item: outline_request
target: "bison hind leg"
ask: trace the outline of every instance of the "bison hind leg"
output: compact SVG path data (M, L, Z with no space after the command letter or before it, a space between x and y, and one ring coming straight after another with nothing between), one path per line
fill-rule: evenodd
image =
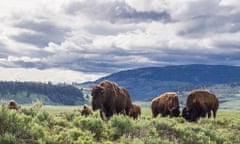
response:
M217 110L215 108L213 111L213 116L215 121Z
M209 111L208 114L208 118L212 117L211 116L211 111Z

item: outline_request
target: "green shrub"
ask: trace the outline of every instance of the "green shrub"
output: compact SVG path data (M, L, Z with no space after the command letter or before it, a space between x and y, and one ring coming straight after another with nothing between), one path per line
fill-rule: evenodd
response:
M5 133L2 135L0 135L0 144L16 144L17 142L16 138L13 134L9 133Z
M73 141L68 131L61 131L59 134L54 136L55 138L56 143L67 144L72 144L73 142Z
M67 112L63 112L62 114L61 112L61 117L62 117L68 121L73 121L74 117L75 117L75 113L73 112L71 113Z
M41 125L39 125L36 123L35 122L32 126L31 131L31 135L33 139L37 140L42 143L45 143L46 141L46 137L44 129Z
M55 117L54 120L55 121L55 125L57 125L63 127L70 127L70 123L65 119L61 117Z
M119 138L123 135L125 134L127 137L133 129L133 121L130 117L122 115L115 115L110 119L109 123L110 123L111 130L112 128L111 133L112 139L115 140Z
M213 119L202 118L196 123L187 122L186 120L181 117L176 118L162 117L160 116L155 119L151 118L151 113L145 110L142 116L137 121L123 115L114 115L107 121L103 121L100 117L98 112L94 112L94 114L88 117L81 116L78 112L72 112L56 114L57 113L50 113L39 108L41 107L33 108L34 107L23 109L21 113L14 110L9 110L4 106L0 106L0 144L9 144L13 143L20 144L28 143L35 144L56 144L60 143L83 144L101 143L106 144L120 143L133 144L160 144L177 143L181 144L190 143L199 144L203 143L216 144L240 143L240 130L240 117L239 112L221 112L225 115L220 115L214 123Z
M79 124L75 124L75 125L79 125L82 130L87 130L94 134L94 137L97 139L95 140L100 140L106 138L107 136L106 130L106 126L104 122L103 122L99 116L99 118L95 118L88 117L81 119L80 118Z
M21 110L23 114L33 117L37 115L38 111L37 111L32 108L24 108Z
M32 104L32 108L37 111L38 111L42 108L43 104L41 101L37 101Z
M84 132L79 129L75 128L76 129L71 129L69 132L69 133L71 137L74 141L75 144L92 144L94 141L94 136L91 132L87 131L84 131Z

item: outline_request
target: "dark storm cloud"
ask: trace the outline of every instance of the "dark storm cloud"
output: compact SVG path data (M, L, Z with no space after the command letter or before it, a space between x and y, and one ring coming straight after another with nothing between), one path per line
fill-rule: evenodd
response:
M131 31L137 30L138 29L142 29L140 30L145 29L143 28L139 26L139 27L135 25L130 25L132 26L127 25L123 25L121 26L113 24L106 22L102 22L100 23L93 23L84 27L86 31L92 34L101 35L116 35L121 33L125 33Z
M2 43L0 43L0 58L6 58L8 54L8 50L6 49L6 45Z
M131 62L126 62L128 58L129 61L130 59L128 57L132 54L128 52L120 49L120 48L113 47L107 51L101 51L95 52L89 51L87 50L83 52L86 54L83 54L82 51L76 52L76 50L74 54L68 53L68 57L74 56L76 57L73 57L58 63L54 63L54 66L58 67L62 67L74 70L85 72L109 72L107 73L115 72L120 71L118 70L129 68L134 65L136 65ZM91 57L87 55L92 55ZM79 55L79 56L75 56L75 55ZM82 54L80 55L81 52Z
M43 47L47 46L49 42L53 42L59 44L64 41L65 38L69 29L60 27L53 24L49 22L38 22L28 21L24 21L15 25L16 27L24 29L33 31L33 33L31 32L24 32L17 35L10 37L16 41L24 43L28 43L34 45L38 47Z
M3 49L6 47L5 44L4 44L0 42L0 48Z
M166 11L159 12L151 11L138 11L124 2L114 1L116 2L105 2L101 3L97 1L84 1L82 2L76 1L68 4L65 8L67 14L74 15L83 14L93 19L96 19L107 20L113 23L118 22L140 22L145 21L143 22L152 21L160 21L167 22L171 20L171 18L168 12Z
M48 36L44 34L34 34L26 33L22 33L16 36L12 36L12 40L13 38L14 40L19 42L31 44L41 48L47 46L49 42L52 42L48 39L47 38ZM58 40L58 43L62 41ZM55 42L57 42L56 40Z
M201 16L193 18L177 33L181 36L183 36L193 38L193 37L197 38L200 37L204 37L221 33L235 33L240 31L239 18L235 19L236 16L234 15L222 16L217 15L213 16L209 15L207 16Z
M22 60L14 61L14 64L25 68L30 68L32 67L40 69L57 68L71 69L72 70L86 72L92 72L109 73L116 72L120 70L124 70L136 67L138 67L142 66L142 63L136 63L135 60L132 60L132 56L137 55L121 49L116 47L112 48L107 51L102 51L94 52L90 50L81 51L83 50L81 50L77 51L77 50L69 52L66 53L48 57L46 57L46 61L29 62L27 61Z
M224 65L224 64L228 65L235 61L240 61L240 56L239 58L240 49L238 52L234 53L229 53L225 52L221 53L215 53L205 52L203 48L202 51L202 52L194 50L193 48L190 52L190 50L168 50L166 49L165 51L150 53L148 53L144 56L147 57L153 61L156 61L161 62L166 65L175 65L194 64L213 64Z
M215 46L222 48L226 48L226 49L234 51L234 50L238 50L240 53L240 43L226 43L218 42L220 43L216 43Z

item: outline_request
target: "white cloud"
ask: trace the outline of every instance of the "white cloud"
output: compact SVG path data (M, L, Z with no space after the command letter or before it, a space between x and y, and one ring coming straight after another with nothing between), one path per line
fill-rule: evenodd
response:
M240 27L239 23L240 5L239 0L171 0L109 0L102 2L95 0L71 0L67 1L63 0L35 0L31 1L27 0L0 1L0 49L0 65L5 73L3 75L10 78L10 76L6 76L9 70L13 72L18 70L32 78L31 72L39 75L49 73L53 80L58 81L50 74L56 71L65 72L64 75L74 75L68 82L75 79L81 81L90 79L88 72L105 73L116 72L120 70L149 66L161 66L171 64L183 64L196 63L240 65L237 61L240 59L235 53L239 53L239 35ZM81 75L83 79L78 78L76 73L78 70ZM45 77L37 77L37 79L45 79ZM22 75L20 75L22 79L26 78ZM61 77L55 78L60 81ZM63 81L68 78L62 77Z
M88 73L84 73L75 71L60 69L51 69L41 70L33 68L28 69L20 68L1 68L0 66L0 80L11 81L16 81L14 80L23 81L37 81L46 82L50 81L56 83L67 82L65 83L78 82L83 82L87 80L92 81L105 75L105 74L98 73L100 74Z

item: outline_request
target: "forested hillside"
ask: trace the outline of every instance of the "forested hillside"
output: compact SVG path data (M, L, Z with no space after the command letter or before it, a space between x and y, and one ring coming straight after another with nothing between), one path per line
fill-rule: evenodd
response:
M55 85L49 82L49 83L24 82L10 81L1 81L0 84L0 99L2 102L6 101L10 99L15 99L18 103L23 104L31 103L35 101L40 101L44 104L49 104L68 105L77 105L81 104L85 102L82 91L72 85L63 84L59 84Z
M153 67L130 70L118 72L99 79L97 81L90 83L86 83L82 85L86 85L92 86L90 85L96 84L104 80L108 80L113 81L124 87L129 90L133 100L142 100L149 101L154 97L164 92L169 91L176 91L179 89L184 88L188 86L197 86L203 85L226 84L236 82L240 82L240 67L235 66L213 65L181 65L179 66Z
M218 97L220 104L220 108L223 109L239 109L240 111L240 82L233 82L235 83L221 84L217 84L199 85L190 85L177 90L176 91L178 94L180 98L180 103L183 105L185 105L186 96L194 89L203 89L208 90L214 93Z

